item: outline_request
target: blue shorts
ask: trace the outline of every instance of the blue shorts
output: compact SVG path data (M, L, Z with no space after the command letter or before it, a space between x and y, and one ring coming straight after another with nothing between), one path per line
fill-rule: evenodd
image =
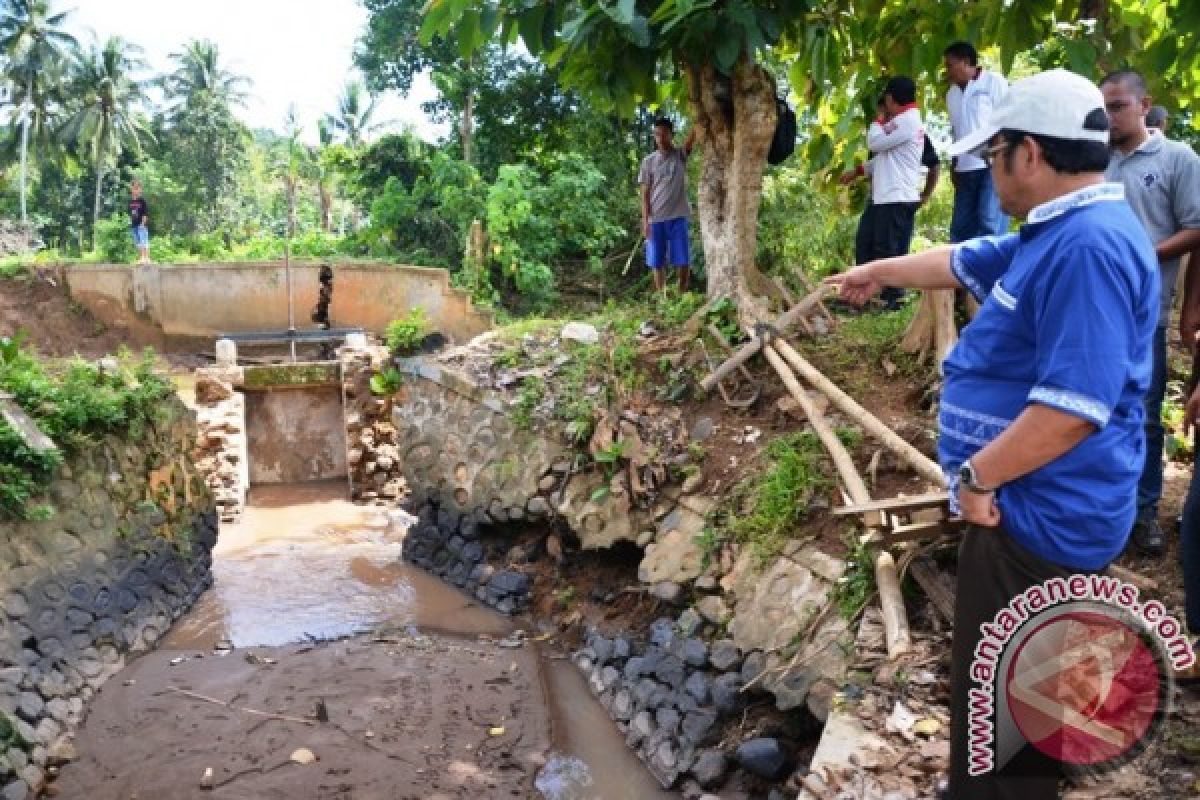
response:
M136 247L147 247L149 243L148 227L140 226L132 228L133 241Z
M646 243L646 262L649 267L656 270L665 266L668 255L673 266L680 267L689 267L689 238L687 217L678 217L673 219L651 223L650 236Z

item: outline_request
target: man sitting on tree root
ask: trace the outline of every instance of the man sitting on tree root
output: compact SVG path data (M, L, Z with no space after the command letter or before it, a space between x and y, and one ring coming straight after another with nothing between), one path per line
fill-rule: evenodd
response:
M943 364L944 384L939 413L939 458L950 487L952 509L970 523L960 545L951 668L951 771L949 796L955 800L1057 798L1060 773L1068 755L1046 752L1043 741L994 737L981 745L991 757L986 770L977 769L971 684L982 683L994 698L1016 690L1004 670L988 675L974 671L982 626L1030 588L1054 579L1101 571L1123 551L1136 511L1134 497L1145 447L1142 400L1151 382L1151 348L1158 315L1159 275L1153 246L1125 200L1122 185L1105 182L1109 123L1100 91L1082 76L1054 69L1017 82L978 131L953 145L951 154L981 151L1005 212L1026 220L1019 233L984 237L912 255L875 261L828 279L846 300L860 305L886 286L969 290L983 306ZM1009 729L983 712L997 737Z
M691 130L681 149L673 145L673 122L661 116L654 123L655 151L643 159L639 173L643 234L646 240L646 261L653 274L655 289L662 291L666 284L665 271L668 258L678 273L678 285L681 292L687 291L690 275L688 219L690 211L687 195L686 176L687 159L691 153L695 132Z

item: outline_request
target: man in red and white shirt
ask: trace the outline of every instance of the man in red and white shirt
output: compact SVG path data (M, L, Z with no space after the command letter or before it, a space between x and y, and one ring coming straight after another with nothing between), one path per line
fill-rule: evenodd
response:
M921 203L922 163L925 141L925 132L920 112L915 104L916 88L912 78L897 76L889 80L883 92L884 114L869 126L866 142L871 153L871 224L869 261L908 254L913 234L915 215ZM904 290L889 288L880 295L885 307L891 310L898 309Z

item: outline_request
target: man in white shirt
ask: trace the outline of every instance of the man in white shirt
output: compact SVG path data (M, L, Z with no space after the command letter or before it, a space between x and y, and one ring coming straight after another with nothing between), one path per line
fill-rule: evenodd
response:
M1004 77L978 66L978 53L970 43L958 41L944 49L944 66L950 85L946 100L954 141L959 141L987 125L992 110L1008 93L1008 84ZM980 236L1007 233L1008 219L1001 208L992 181L991 172L982 159L973 154L964 154L954 158L951 173L955 196L950 235L951 242L961 242Z
M908 254L913 234L915 216L921 202L921 177L925 135L921 114L915 102L916 88L912 78L897 76L889 80L883 92L884 113L869 126L866 142L871 153L871 200L869 261ZM881 294L885 307L891 310L898 308L904 293L902 289L890 288Z

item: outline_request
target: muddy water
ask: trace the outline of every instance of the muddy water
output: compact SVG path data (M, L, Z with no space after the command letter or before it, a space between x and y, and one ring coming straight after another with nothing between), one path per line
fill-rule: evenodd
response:
M341 481L252 488L243 518L236 524L223 524L213 555L214 585L172 630L160 648L178 650L209 650L224 639L239 648L276 645L337 637L373 630L416 630L455 637L502 636L512 631L512 622L432 576L401 561L402 532L390 530L384 513L347 502L345 484ZM622 736L591 694L583 678L569 661L552 659L542 652L538 661L554 747L536 781L539 796L551 800L651 800L678 796L664 792L625 745Z

